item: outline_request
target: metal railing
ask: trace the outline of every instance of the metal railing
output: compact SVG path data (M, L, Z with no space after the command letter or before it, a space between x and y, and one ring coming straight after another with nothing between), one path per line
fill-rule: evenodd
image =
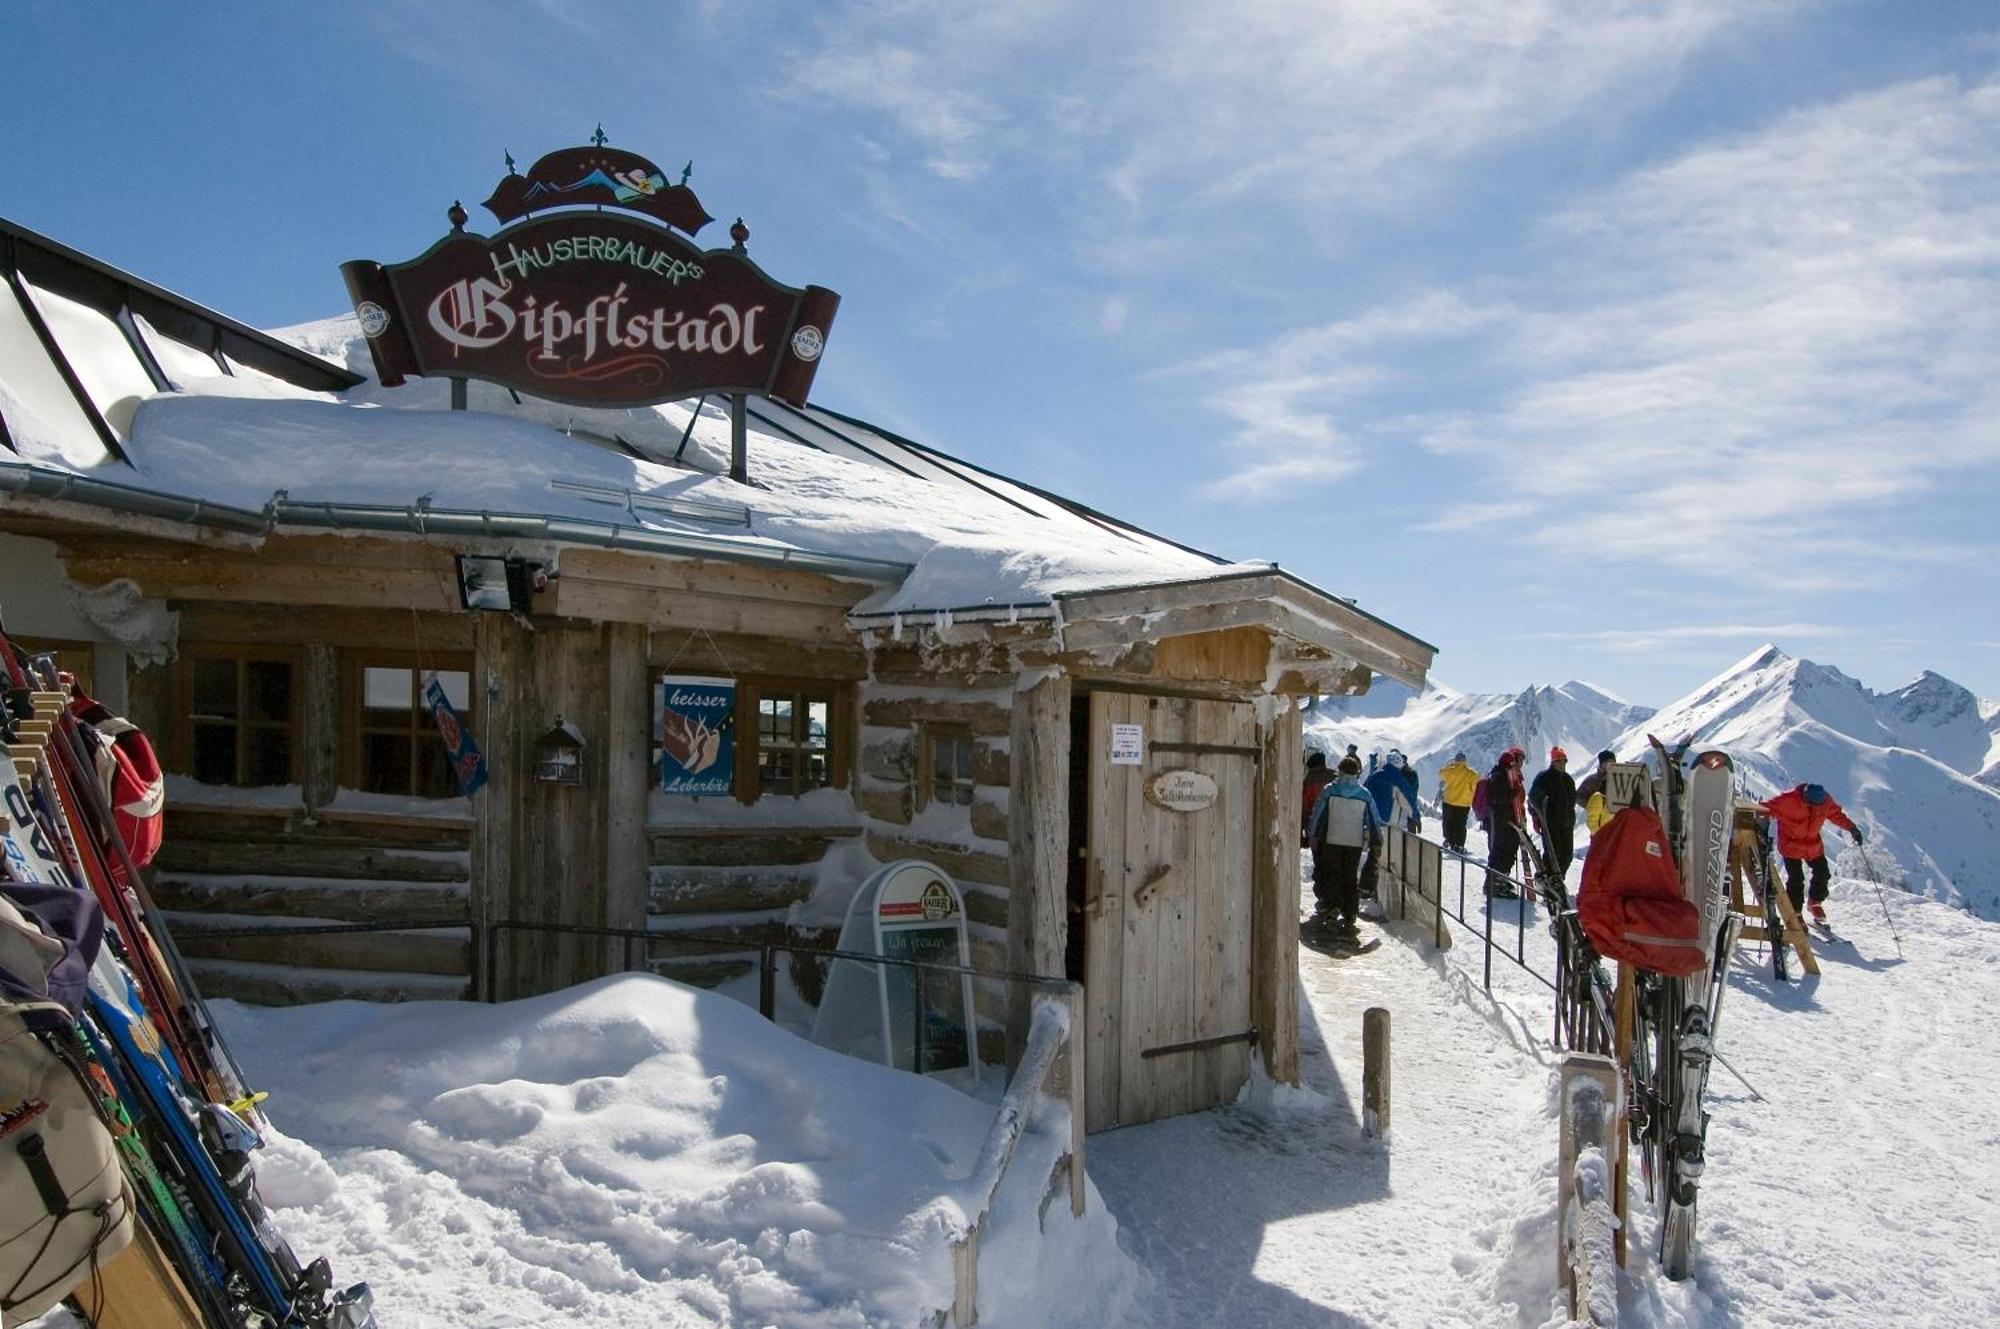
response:
M1409 918L1411 895L1431 918L1434 939L1441 948L1449 945L1448 919L1478 937L1482 948L1482 988L1491 992L1494 956L1498 954L1550 990L1555 998L1551 1044L1558 1049L1611 1055L1615 1043L1611 987L1579 923L1565 886L1551 872L1523 831L1524 877L1490 868L1485 861L1401 827L1385 832L1383 872L1397 885L1396 917ZM1547 923L1556 943L1555 975L1545 974L1528 958L1525 941L1529 911L1537 902L1551 913ZM1505 923L1497 940L1489 888L1501 881L1514 888L1520 901L1511 924L1513 947L1506 946ZM1487 904L1476 919L1467 912L1468 889L1474 889ZM1457 864L1456 900L1444 887L1446 862Z

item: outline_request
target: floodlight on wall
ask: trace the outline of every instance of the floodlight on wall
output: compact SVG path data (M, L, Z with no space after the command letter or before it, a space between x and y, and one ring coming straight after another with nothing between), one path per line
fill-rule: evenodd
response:
M529 612L534 592L546 584L547 574L540 566L518 558L461 554L456 557L459 588L463 608L474 611Z

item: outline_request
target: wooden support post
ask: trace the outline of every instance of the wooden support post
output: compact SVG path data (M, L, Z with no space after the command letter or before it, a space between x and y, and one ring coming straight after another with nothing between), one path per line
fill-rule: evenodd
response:
M1363 1085L1363 1132L1373 1138L1387 1137L1391 1122L1390 1011L1382 1007L1370 1007L1364 1012L1363 1027L1364 1072Z
M730 478L738 483L747 484L747 415L746 398L741 392L730 395L730 421L731 431Z
M1070 1024L1067 1045L1067 1092L1071 1131L1069 1188L1073 1216L1082 1217L1086 1207L1086 1173L1085 1169L1087 1037L1086 1010L1082 986L1074 985L1067 998Z
M1008 965L1013 971L1055 978L1065 977L1070 810L1069 799L1071 684L1069 677L1057 674L1015 694L1009 722L1009 753L1012 781L1008 797ZM1035 994L1032 988L1011 984L1008 999L1008 1060L1016 1063L1025 1044ZM1079 1008L1073 1038L1081 1033L1082 1013Z
M1630 1147L1628 1118L1629 1104L1621 1094L1618 1101L1618 1113L1615 1126L1616 1158L1613 1176L1613 1207L1619 1221L1615 1241L1615 1255L1620 1266L1625 1266L1627 1253L1626 1234L1629 1216L1629 1191ZM1636 1023L1636 994L1633 975L1628 965L1622 962L1618 966L1614 1002L1614 1060L1619 1068L1629 1066Z
M607 749L604 860L606 874L603 926L641 930L647 926L648 854L646 827L650 768L650 680L647 667L648 629L636 624L606 624ZM617 972L627 967L622 961L623 942L606 938L603 972Z
M304 646L301 661L303 704L303 797L307 810L317 810L332 802L340 785L341 706L338 649L332 645L315 643Z
M1280 698L1277 712L1263 728L1254 823L1256 837L1252 905L1252 1021L1260 1033L1259 1047L1269 1077L1290 1085L1299 1083L1298 974L1298 919L1300 884L1298 829L1302 776L1302 716L1289 699Z

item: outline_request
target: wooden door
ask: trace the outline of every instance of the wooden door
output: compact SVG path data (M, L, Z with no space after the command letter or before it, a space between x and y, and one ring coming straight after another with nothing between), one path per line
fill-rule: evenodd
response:
M1205 1109L1233 1100L1248 1075L1251 1044L1253 836L1259 735L1249 704L1099 691L1090 695L1088 869L1086 903L1086 1009L1090 1040L1088 1127L1094 1130ZM1148 780L1177 769L1198 772L1215 782L1215 801L1199 811L1172 811L1147 800ZM1139 764L1113 763L1114 726L1139 726L1143 738Z

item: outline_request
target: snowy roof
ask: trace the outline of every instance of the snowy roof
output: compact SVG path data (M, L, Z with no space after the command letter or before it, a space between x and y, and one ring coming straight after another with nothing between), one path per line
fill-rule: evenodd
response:
M1202 582L1277 571L1268 563L1231 563L839 412L754 398L748 405L749 484L730 480L727 401L706 399L627 409L575 408L471 381L466 411L448 410L449 383L435 379L382 388L352 315L264 335L25 230L0 221L0 263L15 279L0 297L0 489L168 515L256 535L280 526L386 527L576 542L808 567L878 586L856 609L863 616L1050 607L1058 598L1125 587ZM1412 660L1419 678L1431 649L1391 629ZM1287 583L1351 614L1352 605L1287 576ZM137 496L186 504L185 511L133 505Z

